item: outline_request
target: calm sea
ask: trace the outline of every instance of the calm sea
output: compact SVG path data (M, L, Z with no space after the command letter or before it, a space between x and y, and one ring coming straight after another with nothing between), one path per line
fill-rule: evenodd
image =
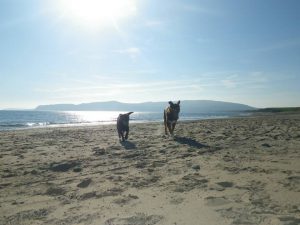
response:
M75 126L97 125L104 124L112 124L116 123L116 119L121 112L117 111L32 111L10 110L0 110L0 130L8 130L21 129L43 127L52 127ZM242 116L246 113L238 112L229 112L223 113L217 112L219 113L180 113L180 121L193 120L199 120L217 118L225 118L237 116ZM163 113L145 112L136 112L130 116L131 123L148 122L156 122L163 121Z

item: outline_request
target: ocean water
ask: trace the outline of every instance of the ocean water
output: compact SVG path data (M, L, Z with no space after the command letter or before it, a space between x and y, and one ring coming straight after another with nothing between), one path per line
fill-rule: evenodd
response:
M43 127L53 127L76 126L98 125L105 124L115 124L118 116L120 113L124 113L126 112L114 111L44 111L0 110L0 130L6 130L23 129ZM241 112L220 112L216 113L180 113L180 121L193 120L198 120L218 118L225 118L237 116L242 116L247 114ZM149 112L136 112L130 115L130 123L151 122L158 122L163 121L163 113Z

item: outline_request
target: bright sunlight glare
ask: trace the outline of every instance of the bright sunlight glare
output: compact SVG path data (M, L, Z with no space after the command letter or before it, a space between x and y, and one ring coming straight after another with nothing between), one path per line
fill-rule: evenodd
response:
M72 21L79 24L90 27L99 27L113 25L118 22L120 22L120 20L135 14L136 12L136 0L62 0L60 5L64 17L66 17Z

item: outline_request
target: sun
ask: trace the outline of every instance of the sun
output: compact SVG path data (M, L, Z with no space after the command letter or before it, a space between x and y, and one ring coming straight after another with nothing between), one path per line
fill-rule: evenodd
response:
M60 0L60 7L62 11L64 17L66 17L75 23L90 27L99 27L108 26L119 22L127 17L134 15L136 12L136 0Z

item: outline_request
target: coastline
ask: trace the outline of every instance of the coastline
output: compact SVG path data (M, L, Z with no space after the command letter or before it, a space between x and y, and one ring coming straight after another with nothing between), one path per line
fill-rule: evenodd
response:
M175 130L175 137L165 137L162 122L130 123L129 141L123 143L119 143L115 125L30 129L1 131L0 142L1 146L0 165L1 176L0 189L0 224L124 224L239 224L299 224L300 202L299 198L300 170L300 114L274 114L266 115L179 122Z
M37 128L75 127L97 126L109 124L115 124L119 113L125 113L120 111L0 111L0 131L11 130L17 130ZM245 116L249 115L249 113L238 111L231 111L229 112L218 112L186 113L182 112L180 115L180 120L183 121L228 118L244 115ZM163 114L160 112L135 112L130 116L131 123L163 122Z

